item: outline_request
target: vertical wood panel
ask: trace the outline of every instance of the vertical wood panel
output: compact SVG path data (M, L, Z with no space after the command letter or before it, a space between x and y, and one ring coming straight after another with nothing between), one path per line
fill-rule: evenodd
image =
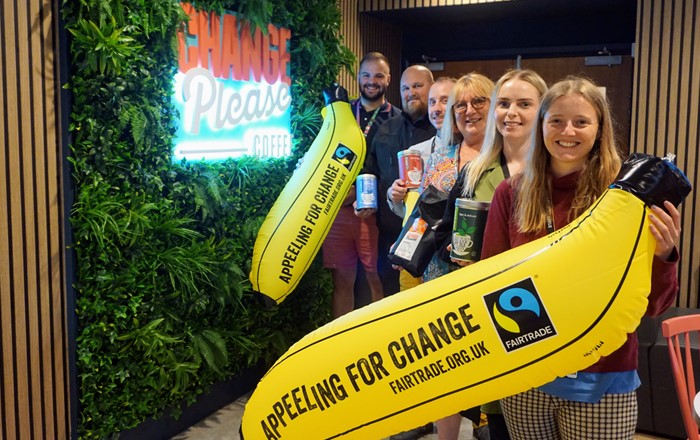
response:
M357 8L363 0L338 0L338 5L342 15L342 19L340 32L342 39L344 45L359 59L362 55L358 56L359 48L359 27L357 23L358 17ZM344 69L339 73L338 83L346 89L351 96L353 96L357 87L353 73Z
M38 310L37 294L39 290L38 275L40 265L37 259L39 255L37 247L37 203L36 172L35 167L37 159L34 149L37 145L34 127L39 130L40 126L35 126L32 96L34 88L34 56L40 56L41 52L34 53L30 48L31 41L34 37L29 12L30 2L26 0L17 4L17 32L19 48L19 72L28 72L19 79L20 102L18 108L20 123L20 143L21 191L23 207L22 216L21 250L24 260L23 275L25 291L24 305L25 313L24 331L26 340L25 348L18 351L26 364L27 380L28 416L32 438L39 438L43 432L42 426L44 422L41 406L42 399L40 370L41 354L42 348L39 343L38 330L41 317Z
M57 21L57 2L50 0L1 0L0 29L0 189L0 253L3 257L0 276L0 440L29 439L65 439L70 437L67 333L65 288L61 172L60 111L56 65L58 53L55 37Z
M666 141L670 149L678 149L684 144L680 142L679 135L680 127L685 124L684 119L680 117L680 104L682 97L677 91L680 79L682 78L679 73L681 68L681 62L677 62L669 65L669 72L667 86L668 103L667 107L666 124L669 128ZM680 33L682 20L682 1L674 1L669 12L670 26L669 32L670 36L670 59L677 60L682 60L681 54L683 43L683 35Z
M423 7L452 6L468 5L484 3L516 1L514 0L361 0L358 5L360 12L381 11L410 8Z
M688 297L686 303L695 308L700 306L700 230L698 220L700 216L700 171L699 167L700 133L700 32L697 27L700 22L700 0L686 0L689 4L688 11L692 18L685 30L690 38L692 49L688 55L691 73L684 79L688 87L680 93L690 93L690 98L688 104L688 126L689 124L687 147L688 156L685 161L685 168L694 187L693 199L686 204L685 221L686 233L684 234L683 249L685 257L682 262L684 266L681 276L682 286L687 286Z
M41 243L49 244L50 238L46 231L47 217L46 202L51 190L46 186L47 152L46 147L49 143L44 128L47 124L41 123L46 118L44 102L54 102L46 97L44 83L48 82L53 84L53 71L49 70L47 76L44 68L49 62L42 62L42 69L37 69L32 75L31 119L34 124L38 124L33 133L32 144L37 146L34 158L36 172L34 185L36 193L36 230L35 263L40 269L36 275L36 285L41 286L51 286L50 282L45 276L48 266L47 262L51 256L46 245L41 247ZM47 304L48 295L42 295L42 289L37 289L33 294L36 302L37 314L42 318L38 320L37 339L37 357L38 361L35 366L37 378L35 380L38 386L36 415L41 417L44 422L39 428L37 436L45 438L54 438L56 434L53 428L55 417L53 413L54 408L47 399L51 397L50 384L47 380L46 357L42 352L42 347L52 347L49 339L47 313L50 309ZM51 30L50 25L47 29L44 23L40 32L32 32L30 36L31 40L30 51L33 60L40 60L43 54L44 35ZM33 2L30 6L29 21L34 17L39 17L41 12L40 4Z
M402 31L396 26L382 21L376 18L358 13L361 9L368 6L361 0L339 0L339 7L342 12L343 18L341 26L341 34L344 44L353 52L357 60L354 67L355 74L344 70L339 76L339 84L346 88L351 96L357 96L359 92L355 75L359 68L359 61L365 53L375 51L383 53L389 59L392 78L387 94L387 98L393 105L400 105L399 88L400 77L402 69L401 47Z
M647 76L648 95L646 103L646 114L645 121L647 127L652 126L656 126L658 122L659 113L657 109L657 105L659 101L659 76L660 64L659 53L661 48L660 39L661 35L660 31L662 16L660 9L663 4L651 1L651 21L650 38L652 38L650 45L649 72ZM656 145L654 142L655 132L645 132L643 147L651 154L656 154Z
M663 155L662 151L666 146L669 135L672 130L668 130L669 104L674 97L668 93L669 87L670 49L672 31L671 24L672 13L670 11L672 2L663 2L658 5L660 10L659 19L659 28L658 30L661 40L658 52L657 69L657 82L656 109L654 113L657 117L655 122L657 129L653 141L656 148L653 154L658 155Z
M681 34L678 55L672 58L678 67L678 75L674 78L676 87L674 93L679 96L678 103L678 123L676 127L675 144L669 139L670 150L679 150L679 157L678 164L681 169L688 170L697 160L697 147L692 147L694 141L690 136L689 117L692 111L688 87L693 87L693 79L687 80L691 74L693 45L692 38L688 39L685 35ZM685 259L681 261L679 273L681 285L692 285L692 259L697 259L700 255L692 255L694 247L688 245L693 241L685 237L694 237L693 227L687 227L693 223L692 216L698 207L692 208L692 201L690 205L686 204L683 210L684 218L683 222L686 229L680 250L683 255L690 255L690 259ZM692 2L676 1L675 6L676 12L674 16L679 33L693 26ZM681 305L698 304L698 294L689 289L687 299L679 301ZM697 170L693 173L697 175Z
M4 374L10 373L15 397L6 396L7 405L15 405L14 416L15 428L18 434L30 432L26 356L22 356L27 345L24 285L24 256L22 250L22 202L20 191L22 187L19 169L20 160L18 144L19 132L18 108L20 97L18 93L20 76L18 54L17 4L8 7L6 2L3 31L5 35L6 46L9 50L5 51L6 68L4 73L5 79L7 109L5 114L7 166L5 170L8 183L8 206L9 232L8 241L9 247L8 264L10 283L10 320L2 322L11 338L11 344L3 349L3 355L10 360L4 364L9 367Z
M700 232L697 220L700 216L700 178L698 166L700 143L699 131L700 119L700 34L697 27L700 22L700 0L638 0L637 41L637 59L635 65L635 85L633 99L632 130L632 150L660 156L670 153L676 153L678 166L684 171L693 185L694 190L681 207L683 232L679 245L681 256L679 267L680 293L676 304L681 307L700 307L699 289L700 255Z
M642 145L644 141L644 128L646 124L643 120L646 116L646 112L640 111L640 107L643 103L640 99L641 96L647 96L648 92L648 70L641 62L648 62L649 57L650 37L648 30L650 27L650 14L648 9L643 2L639 2L637 12L637 21L635 65L635 75L633 99L632 124L630 145L632 151L639 151L638 145Z
M0 133L2 141L2 148L0 156L0 164L3 175L0 181L0 187L3 203L0 213L0 253L6 257L5 264L0 266L0 320L0 370L3 374L0 378L0 399L2 412L0 415L3 423L0 427L0 439L12 439L17 438L16 424L15 420L17 409L15 386L15 369L13 363L14 334L12 325L13 319L13 305L11 272L8 270L11 263L10 244L11 232L9 227L10 221L9 215L11 206L10 200L11 184L9 173L11 162L10 157L9 139L11 135L8 117L8 102L14 97L9 94L7 72L15 67L8 53L14 44L14 40L11 32L12 27L8 20L14 8L14 4L3 4L3 10L0 34L0 65L2 73L2 85L0 89Z
M39 242L48 244L40 247L37 263L43 268L39 273L38 285L47 287L37 292L40 302L41 347L49 347L41 354L41 383L45 438L65 438L68 432L69 382L67 364L67 314L64 283L63 216L62 191L56 189L61 187L62 182L60 170L61 158L60 129L57 93L60 87L56 66L58 46L55 36L55 19L52 14L57 13L56 4L49 0L35 1L32 17L42 18L39 22L41 30L36 41L35 52L43 54L39 68L33 70L35 89L35 121L41 121L40 130L35 130L40 141L35 144L42 146L43 163L37 165L37 174L41 179L37 186L43 189L44 196L39 199L39 217L37 223Z

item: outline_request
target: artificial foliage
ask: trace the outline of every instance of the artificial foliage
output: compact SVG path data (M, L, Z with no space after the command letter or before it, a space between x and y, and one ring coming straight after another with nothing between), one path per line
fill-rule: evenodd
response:
M259 304L247 278L256 233L299 158L309 147L321 123L322 90L333 82L342 68L351 68L354 58L338 36L341 17L335 0L212 0L191 2L198 10L232 11L264 30L268 22L290 29L293 153L290 158L265 160L253 157L210 163L172 162L172 143L178 119L171 102L173 76L177 68L177 34L186 19L178 2L170 0L63 0L62 15L70 36L71 72L67 88L73 93L70 128L72 177L76 198L70 217L74 238L70 246L76 257L77 368L79 392L78 437L84 439L112 438L144 421L180 407L182 402L191 402L214 383L234 376L248 366L266 367L299 338L330 319L330 276L316 260L294 293L279 307L268 309Z

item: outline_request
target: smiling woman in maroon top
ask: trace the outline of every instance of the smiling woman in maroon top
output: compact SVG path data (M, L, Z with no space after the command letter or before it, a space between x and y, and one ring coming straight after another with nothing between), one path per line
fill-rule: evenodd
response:
M592 82L573 77L555 84L543 97L532 144L523 173L505 181L497 187L488 218L482 251L482 260L545 235L569 223L593 203L615 179L621 164L614 140L611 116L605 96ZM585 370L553 381L543 386L501 400L510 435L514 440L581 439L632 439L636 428L637 414L636 388L640 385L637 373L637 334L631 333L622 347ZM676 264L678 257L675 245L680 235L680 214L670 202L663 204L669 214L659 207L651 207L650 230L656 242L647 315L659 315L672 304L678 291Z

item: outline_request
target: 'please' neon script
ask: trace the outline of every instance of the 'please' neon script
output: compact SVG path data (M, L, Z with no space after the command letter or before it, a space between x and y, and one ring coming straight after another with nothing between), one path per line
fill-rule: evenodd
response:
M287 29L269 25L265 34L259 28L252 32L248 22L229 13L219 16L211 12L196 11L191 4L181 3L189 19L186 30L179 35L179 68L175 78L175 104L182 118L176 138L175 159L216 160L248 154L264 157L276 157L291 154L290 118L291 106L288 44L292 33Z

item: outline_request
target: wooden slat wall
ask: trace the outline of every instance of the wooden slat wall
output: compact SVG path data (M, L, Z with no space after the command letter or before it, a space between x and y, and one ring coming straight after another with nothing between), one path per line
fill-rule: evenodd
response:
M343 44L350 49L355 56L358 62L354 67L356 74L359 61L363 55L357 9L357 0L338 0L338 5L342 15L341 30L341 36L343 40ZM346 88L351 97L358 94L356 77L349 71L343 70L339 76L339 84Z
M65 302L64 257L60 134L57 43L58 2L49 0L1 0L0 31L0 195L2 206L0 210L0 292L0 440L31 439L64 439L69 437L69 420L66 313Z
M402 30L398 27L369 16L358 14L358 0L338 0L342 15L341 34L343 38L343 42L356 56L355 74L345 71L341 72L339 79L339 84L346 88L351 96L357 96L359 92L357 84L356 74L359 67L359 60L368 52L377 51L382 53L389 59L392 78L387 94L387 98L392 104L400 106L399 84L401 73L403 69L401 52Z
M683 230L680 246L681 260L679 265L680 293L677 304L681 307L700 307L699 283L700 261L700 225L696 219L700 218L700 178L698 160L700 145L700 0L638 0L635 76L633 95L630 150L661 156L669 152L677 155L677 164L686 174L693 185L694 190L682 206Z
M359 12L376 11L425 7L448 6L470 5L474 4L499 2L508 1L515 1L513 0L359 0Z

